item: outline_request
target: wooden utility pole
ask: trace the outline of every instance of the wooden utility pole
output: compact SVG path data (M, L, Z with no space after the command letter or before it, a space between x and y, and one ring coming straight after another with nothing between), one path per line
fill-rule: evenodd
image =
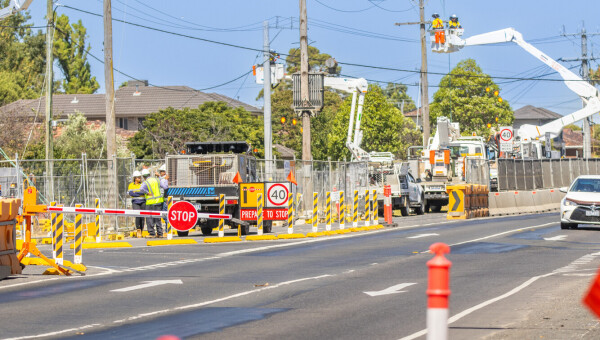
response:
M115 110L113 62L112 37L112 25L111 0L104 0L103 4L104 12L104 62L105 84L106 94L105 98L106 110L106 133L107 159L112 160L112 167L109 162L108 168L109 202L116 204L117 197L116 190L116 153Z
M431 23L430 21L425 21L424 14L424 0L419 0L420 18L420 22L414 22L396 23L395 25L401 26L402 25L411 25L420 24L421 54L421 104L421 108L423 123L423 146L427 148L430 135L429 108L428 88L427 50L426 33L427 33L425 25Z
M53 166L53 133L52 122L53 118L52 113L53 72L53 37L54 29L53 0L47 0L47 21L46 44L46 65L45 116L46 120L45 121L45 143L46 175L48 186L47 185L48 190L47 194L50 201L54 200Z

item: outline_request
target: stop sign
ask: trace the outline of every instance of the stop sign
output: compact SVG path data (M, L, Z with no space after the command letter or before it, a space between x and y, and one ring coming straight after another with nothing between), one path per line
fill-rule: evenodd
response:
M179 231L187 231L194 227L196 224L198 217L196 209L192 204L186 201L180 201L173 204L168 211L168 221L173 228Z

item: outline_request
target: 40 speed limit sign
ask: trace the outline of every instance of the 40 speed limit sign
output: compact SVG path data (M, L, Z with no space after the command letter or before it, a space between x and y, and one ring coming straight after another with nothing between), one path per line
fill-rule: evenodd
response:
M266 208L276 208L287 207L288 194L291 190L289 182L282 182L280 183L265 183L266 189Z
M508 127L501 127L500 130L500 138L499 142L500 146L500 151L503 152L511 152L513 147L513 139L514 135L513 133L513 129L514 128L506 126Z

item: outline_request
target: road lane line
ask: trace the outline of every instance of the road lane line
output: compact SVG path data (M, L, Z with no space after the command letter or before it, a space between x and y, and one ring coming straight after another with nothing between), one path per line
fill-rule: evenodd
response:
M20 337L8 338L2 339L5 340L20 340L37 338L44 337L54 336L71 332L85 330L94 327L101 326L101 324L91 324L89 325L88 325L76 328L72 328L59 331L41 334L35 335L24 336Z
M426 237L433 236L439 236L439 234L435 233L428 233L426 234L420 234L413 236L407 237L407 239L414 239Z
M539 279L562 273L577 271L577 266L575 263L584 259L593 259L597 256L600 256L600 252L585 255L577 259L566 266L557 269L549 273L532 277L520 285L514 288L508 292L467 309L453 316L448 319L448 325L472 313L493 303L506 298L517 293L530 285ZM427 328L422 330L400 339L401 340L412 340L427 334Z

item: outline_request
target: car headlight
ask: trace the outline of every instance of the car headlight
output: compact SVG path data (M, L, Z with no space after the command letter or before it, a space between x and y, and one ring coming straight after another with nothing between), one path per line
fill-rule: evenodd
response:
M563 205L566 206L577 206L578 204L573 201L566 198L565 197Z

